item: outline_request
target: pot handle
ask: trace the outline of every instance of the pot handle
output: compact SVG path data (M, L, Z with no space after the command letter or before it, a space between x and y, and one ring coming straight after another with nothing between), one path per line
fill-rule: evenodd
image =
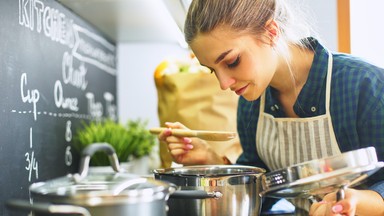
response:
M42 213L57 214L79 214L85 216L91 216L90 212L87 209L83 207L71 205L55 205L47 203L37 203L31 204L27 201L21 200L11 200L7 201L6 206L11 209L26 210L38 212Z
M348 187L352 186L356 184L369 176L367 175L369 174L365 173L361 175L353 180L348 184L344 185L341 185L337 192L336 193L336 200L339 201L344 199L345 197L345 191L347 188Z
M93 154L99 151L103 151L107 154L112 167L114 171L119 172L121 171L119 164L118 158L113 147L110 144L106 143L94 143L86 147L82 152L82 156L80 164L80 169L79 174L80 178L76 177L76 181L79 181L83 179L87 176L89 169L89 165L91 157Z
M213 198L218 199L222 197L223 195L221 192L217 191L209 192L202 190L180 190L173 192L170 196L170 198L187 199L200 199Z

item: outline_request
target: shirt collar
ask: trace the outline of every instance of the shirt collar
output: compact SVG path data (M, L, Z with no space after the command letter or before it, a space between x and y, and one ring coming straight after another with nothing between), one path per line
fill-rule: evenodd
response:
M309 74L307 80L302 89L294 106L295 112L301 117L308 117L317 115L324 114L325 110L324 103L325 105L325 90L326 80L328 65L328 52L316 39L312 38L307 38L306 40L309 48L314 49L315 53L312 65L310 69Z

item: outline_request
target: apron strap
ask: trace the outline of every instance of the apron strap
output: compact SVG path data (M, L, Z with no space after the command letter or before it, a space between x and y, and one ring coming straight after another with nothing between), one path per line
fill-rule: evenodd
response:
M328 67L327 71L326 88L326 105L325 110L326 108L326 113L329 113L330 111L330 101L331 83L332 73L333 59L332 54L329 50L325 50L327 51L329 56L328 57Z

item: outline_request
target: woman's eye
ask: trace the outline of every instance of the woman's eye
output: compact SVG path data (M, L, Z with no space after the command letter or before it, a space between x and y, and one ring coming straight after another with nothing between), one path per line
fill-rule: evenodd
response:
M231 63L227 65L228 67L229 68L233 68L237 66L239 64L240 60L240 56L236 56L238 57Z

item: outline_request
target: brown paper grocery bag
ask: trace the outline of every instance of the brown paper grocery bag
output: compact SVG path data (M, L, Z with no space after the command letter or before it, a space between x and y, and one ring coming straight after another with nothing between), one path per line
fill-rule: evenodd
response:
M219 83L213 74L203 73L183 73L165 74L160 77L155 77L155 81L158 95L158 114L160 122L160 126L164 126L164 122L180 122L191 129L200 130L236 131L236 114L237 110L238 96L230 91L224 91L220 89ZM225 155L233 163L242 152L238 137L236 139L222 142L212 141L207 142L221 155ZM172 162L172 158L169 154L165 143L160 143L160 158L162 163L162 167L166 168L171 166Z

